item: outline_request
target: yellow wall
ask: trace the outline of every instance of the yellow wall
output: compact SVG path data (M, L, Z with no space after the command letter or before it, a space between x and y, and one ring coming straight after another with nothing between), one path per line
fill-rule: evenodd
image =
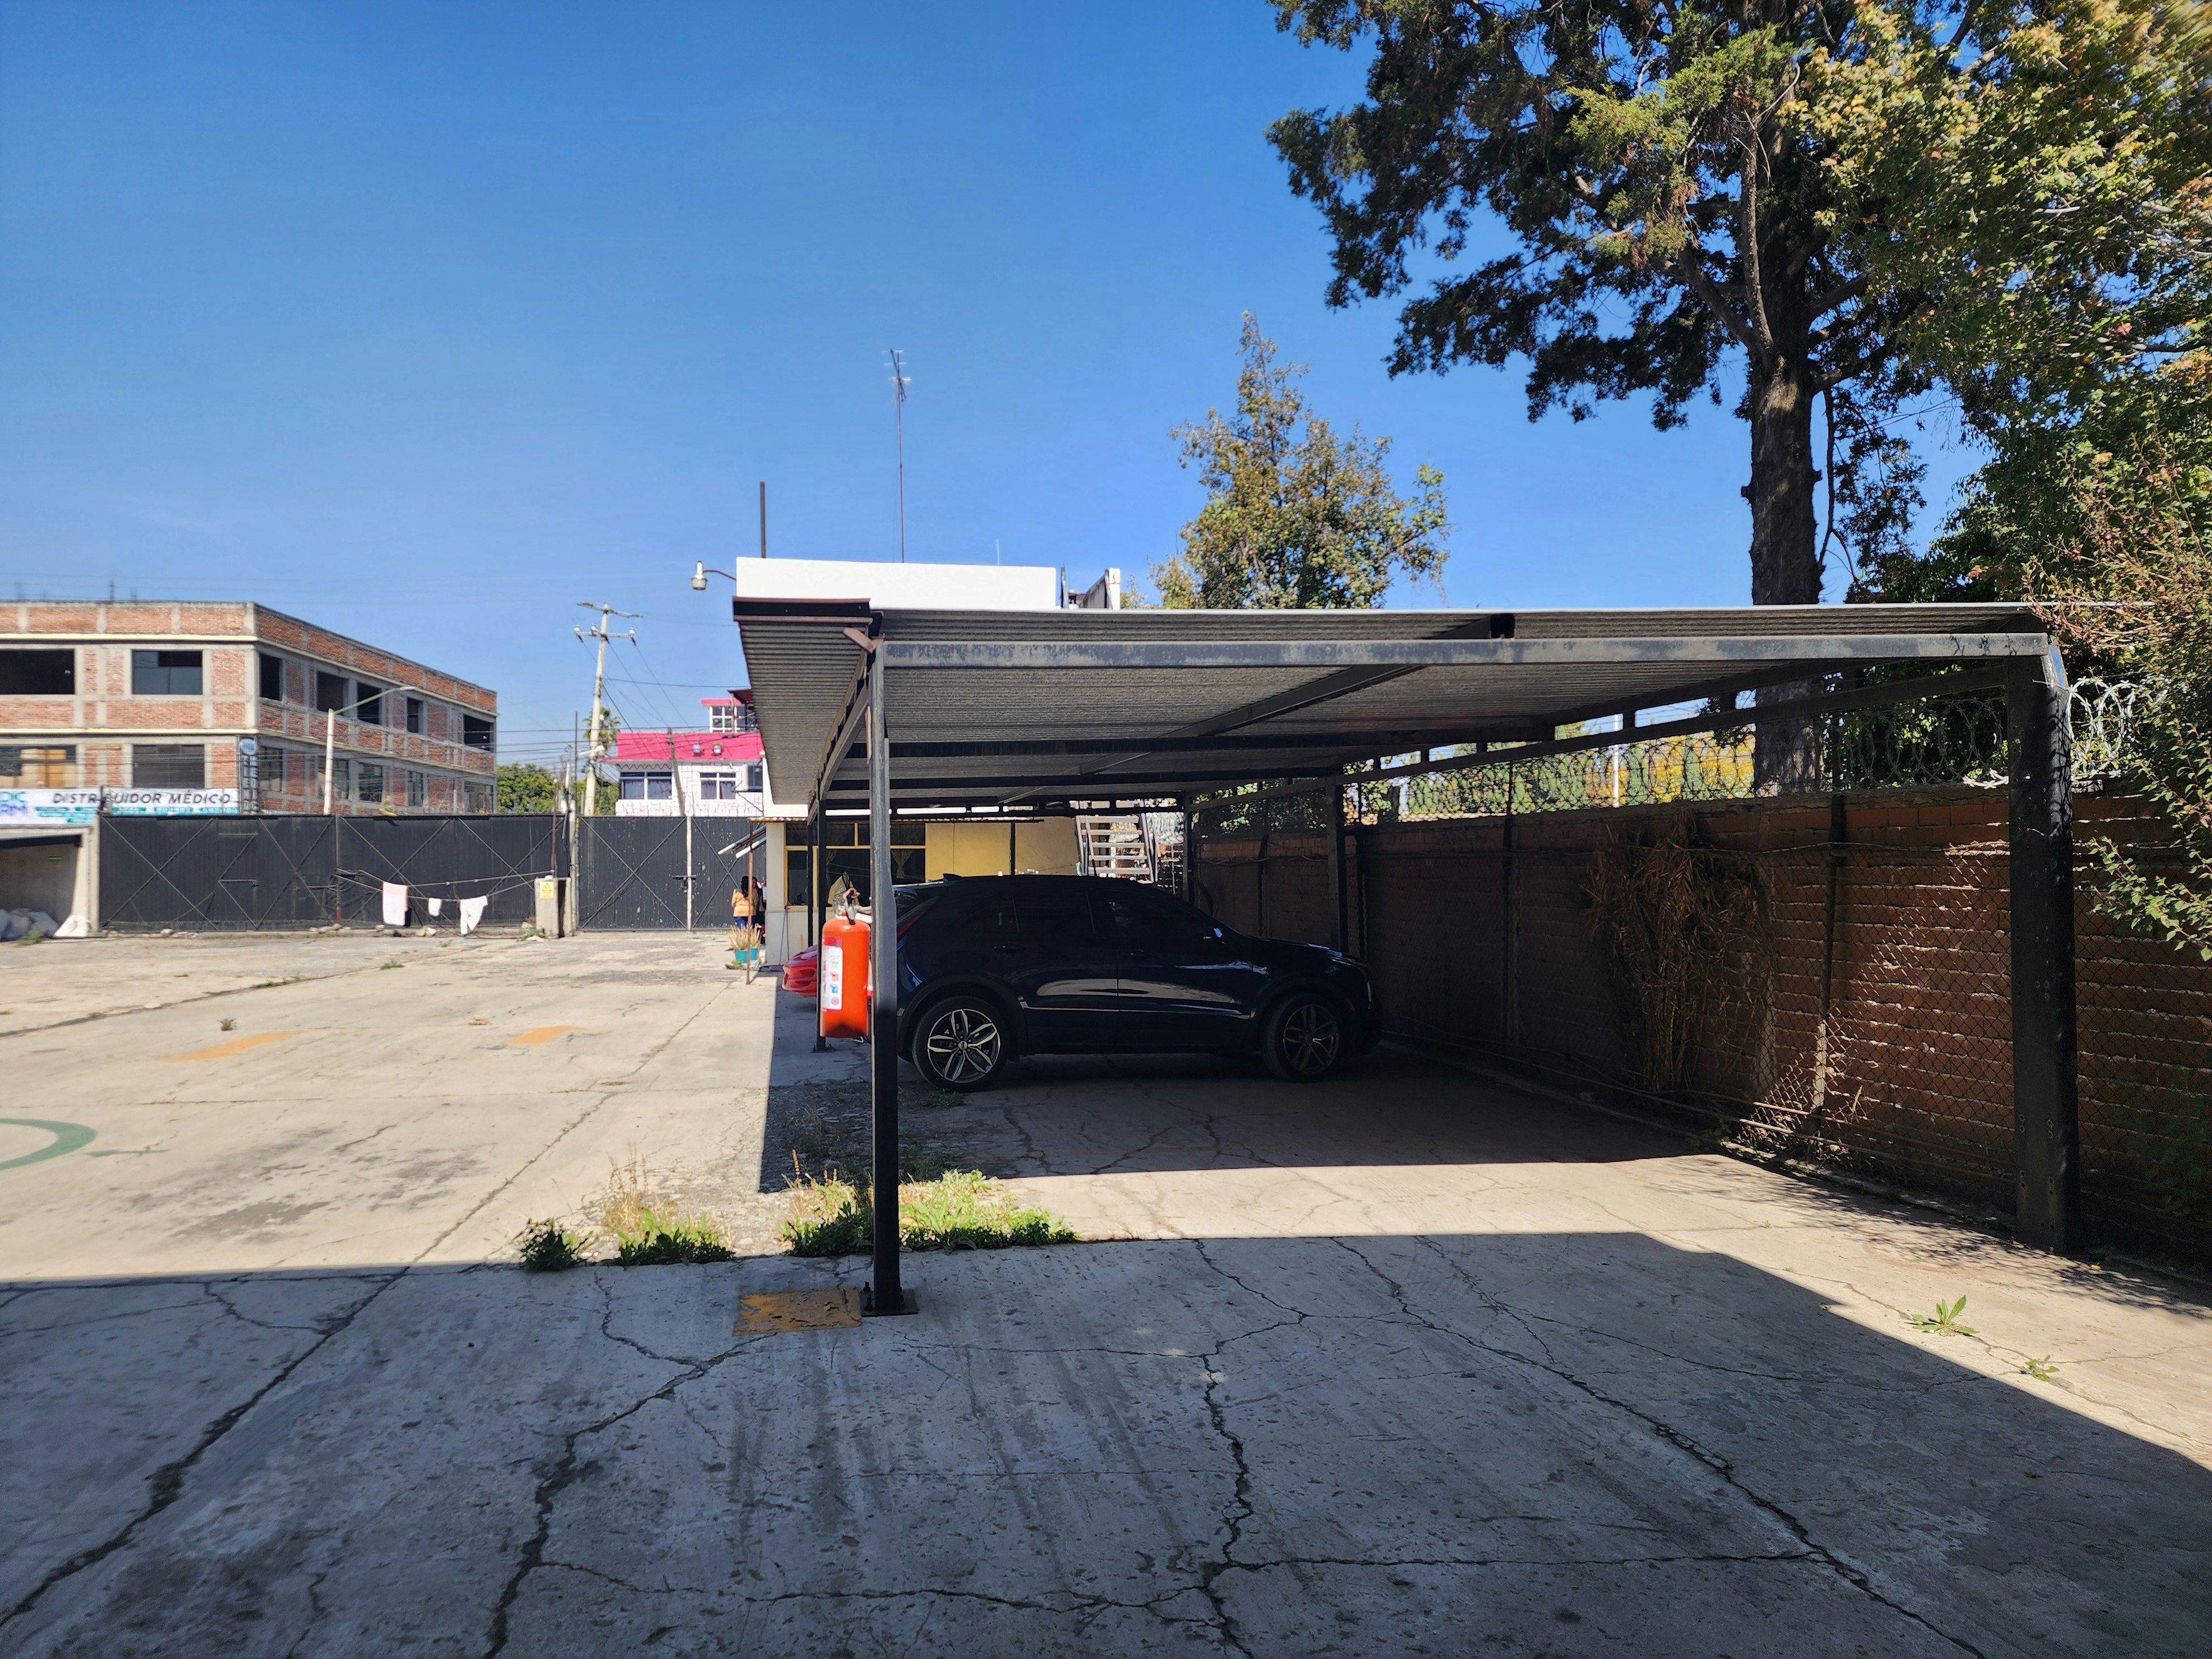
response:
M1015 824L964 822L930 822L927 828L927 877L933 880L946 875L985 876L1009 873L1009 839L1012 836L1013 873L1078 874L1078 848L1073 819L1060 817Z

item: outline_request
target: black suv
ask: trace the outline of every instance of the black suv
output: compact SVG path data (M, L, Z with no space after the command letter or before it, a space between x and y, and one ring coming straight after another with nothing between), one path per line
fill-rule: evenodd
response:
M1371 1048L1378 1034L1368 976L1357 963L1325 947L1238 935L1161 890L1137 882L1099 878L1015 876L947 879L899 890L900 1048L933 1084L963 1091L988 1085L1018 1054L1043 1053L1203 1051L1257 1054L1278 1077L1298 1082L1322 1078L1344 1058Z

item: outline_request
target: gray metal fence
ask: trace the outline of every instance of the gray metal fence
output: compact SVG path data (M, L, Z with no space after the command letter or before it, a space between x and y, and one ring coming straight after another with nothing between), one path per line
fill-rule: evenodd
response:
M517 923L532 916L536 878L567 872L568 840L564 819L551 816L344 817L311 815L204 817L106 817L100 829L100 927L116 932L284 930L380 920L383 883L399 881L410 888L410 924L431 921L426 900L442 899L441 921L457 923L459 898L487 896L486 922Z

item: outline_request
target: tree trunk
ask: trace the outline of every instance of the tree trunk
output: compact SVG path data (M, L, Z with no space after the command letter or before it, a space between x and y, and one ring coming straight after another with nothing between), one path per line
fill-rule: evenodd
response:
M1753 361L1748 398L1752 434L1751 483L1746 492L1752 507L1752 599L1753 605L1812 605L1820 599L1821 574L1817 543L1812 417L1815 393L1803 343L1803 329L1794 316L1777 330L1778 360L1770 367ZM1815 723L1799 720L1759 725L1754 757L1754 787L1762 794L1810 792L1820 787L1820 730ZM1810 681L1763 689L1759 702L1786 701L1813 694L1819 688ZM1775 313L1802 296L1776 294L1767 298L1770 320L1784 323Z
M1812 416L1815 392L1802 355L1793 351L1771 373L1753 362L1749 398L1752 434L1751 481L1747 493L1752 507L1752 602L1755 605L1818 604L1822 580L1817 547Z

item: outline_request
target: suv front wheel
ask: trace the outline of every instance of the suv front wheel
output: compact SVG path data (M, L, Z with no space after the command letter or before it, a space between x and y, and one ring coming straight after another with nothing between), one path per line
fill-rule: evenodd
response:
M930 1082L939 1087L964 1092L986 1087L1000 1073L1008 1057L1008 1033L1003 1017L990 1003L979 997L956 995L927 1007L917 1023L912 1043L912 1057L916 1066Z
M1278 1006L1265 1023L1260 1046L1261 1055L1270 1072L1285 1081L1313 1082L1327 1076L1343 1058L1348 1045L1346 1025L1341 1012L1331 1002L1315 994L1292 995Z

